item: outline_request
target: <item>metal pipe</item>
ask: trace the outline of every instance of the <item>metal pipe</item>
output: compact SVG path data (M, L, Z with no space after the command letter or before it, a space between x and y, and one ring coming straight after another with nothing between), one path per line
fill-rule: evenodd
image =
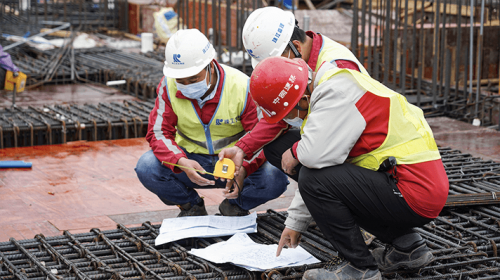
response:
M481 79L482 55L483 39L484 18L485 0L481 0L481 12L480 25L480 29L478 37L477 57L476 70L476 78L479 82ZM476 90L476 99L474 117L478 119L478 114L479 110L478 106L479 102L480 90L481 86L478 82Z
M31 36L27 38L23 41L20 41L7 46L3 48L5 52L6 51L10 49L20 45L35 38L36 37L42 37L60 30L65 29L71 26L71 23L52 21L43 21L40 23L50 25L60 25L60 26L50 30Z

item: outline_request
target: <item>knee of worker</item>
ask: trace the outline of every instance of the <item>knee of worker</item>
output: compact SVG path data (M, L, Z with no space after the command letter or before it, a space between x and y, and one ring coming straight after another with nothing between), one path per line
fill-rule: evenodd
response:
M300 172L298 183L298 187L301 195L305 200L306 198L304 197L316 197L321 194L320 193L318 186L319 184L316 172L319 170L315 169L310 169L304 166L302 166L302 167L299 172Z
M261 171L261 175L260 184L259 188L265 189L266 193L269 197L275 198L285 192L289 183L288 178L285 173L284 173L279 169L272 165L268 162L266 162L260 167Z
M158 174L157 170L160 164L154 153L150 150L142 155L137 163L135 170L139 180L147 189L152 189L154 182L158 181Z
M265 146L264 146L263 150L268 163L269 163L273 166L278 167L276 168L281 168L281 162L282 154L277 153L277 150L272 146L273 142L271 142L271 143Z

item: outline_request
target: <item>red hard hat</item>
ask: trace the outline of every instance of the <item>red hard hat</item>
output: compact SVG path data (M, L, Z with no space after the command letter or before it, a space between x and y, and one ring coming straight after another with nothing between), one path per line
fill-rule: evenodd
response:
M284 118L294 107L302 97L308 83L308 67L304 60L300 59L290 59L283 57L270 57L261 61L256 67L251 75L250 84L250 92L254 100L262 110L265 120L269 123L276 123Z

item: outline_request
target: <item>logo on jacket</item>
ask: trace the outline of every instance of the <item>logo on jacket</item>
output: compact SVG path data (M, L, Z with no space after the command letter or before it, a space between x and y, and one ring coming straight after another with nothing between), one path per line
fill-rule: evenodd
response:
M182 64L180 65L185 64L178 59L182 56L179 54L173 54L173 64Z

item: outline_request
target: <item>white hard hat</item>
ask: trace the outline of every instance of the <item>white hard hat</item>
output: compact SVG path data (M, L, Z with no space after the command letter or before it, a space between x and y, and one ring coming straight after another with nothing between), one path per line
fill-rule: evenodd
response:
M283 52L292 36L295 25L295 18L292 12L282 10L278 7L269 7L259 8L252 12L246 21L243 28L243 44L248 53L252 58L252 65L254 69L258 62L268 57L276 56L280 56Z
M164 75L170 78L184 78L196 75L204 69L215 57L215 50L204 34L202 34L198 29L189 29L185 30L178 30L168 41L165 50L165 59L163 71Z

